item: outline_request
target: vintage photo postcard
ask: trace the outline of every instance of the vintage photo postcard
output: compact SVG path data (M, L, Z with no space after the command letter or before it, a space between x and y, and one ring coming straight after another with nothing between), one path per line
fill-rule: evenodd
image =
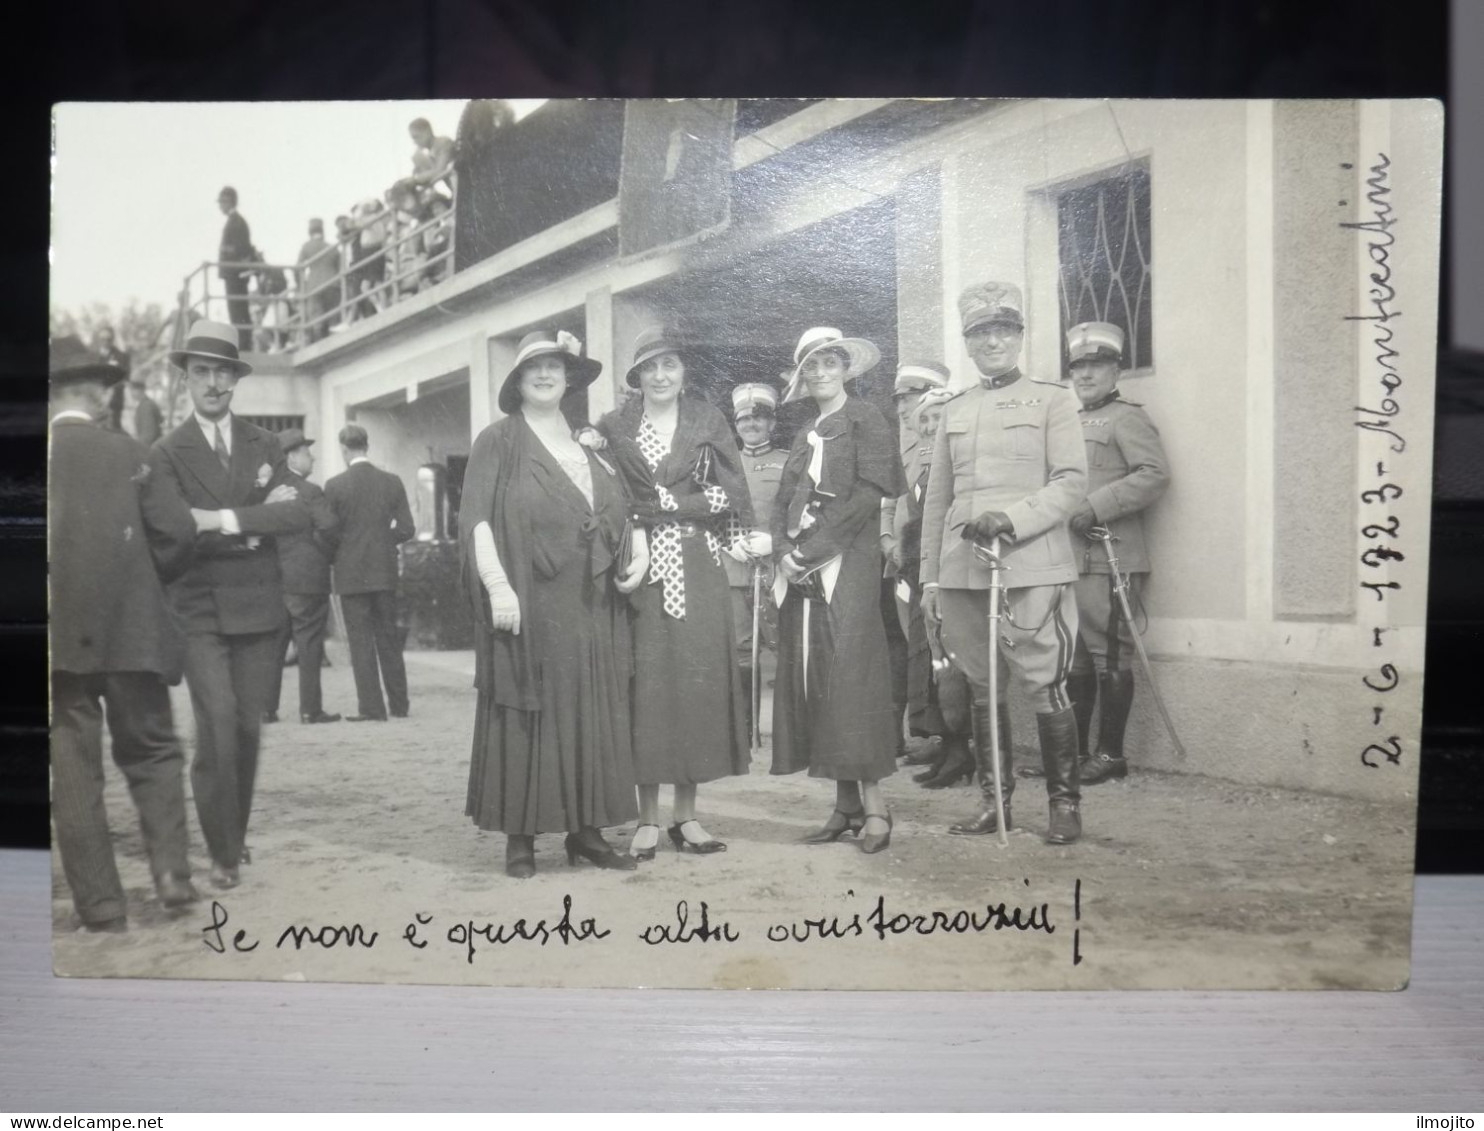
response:
M60 976L441 983L551 987L1401 989L1409 976L1432 447L1443 111L1437 102L905 99L70 105L56 107L49 420L54 963Z

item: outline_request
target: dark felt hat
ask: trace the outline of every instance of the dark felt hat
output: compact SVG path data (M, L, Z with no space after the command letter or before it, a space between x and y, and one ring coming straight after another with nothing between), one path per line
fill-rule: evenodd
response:
M53 385L64 385L88 382L111 386L127 378L127 373L124 368L101 358L87 347L77 335L68 335L51 340L49 355L49 376Z

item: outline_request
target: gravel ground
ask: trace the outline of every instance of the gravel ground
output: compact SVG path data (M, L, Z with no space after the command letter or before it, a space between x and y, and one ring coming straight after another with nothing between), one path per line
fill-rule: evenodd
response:
M1009 845L945 834L948 823L975 810L977 793L966 786L925 792L902 771L884 783L896 825L889 849L866 857L849 838L820 848L795 843L831 809L832 788L807 776L770 777L766 745L748 775L701 788L700 814L730 851L709 857L678 855L664 843L656 859L627 874L567 865L559 836L538 837L536 878L514 882L503 875L503 836L477 831L463 815L473 708L470 653L408 653L413 716L383 724L267 727L244 882L231 892L213 892L193 815L193 856L203 903L171 917L155 901L132 807L117 771L109 768L107 800L132 921L127 935L92 935L79 930L60 868L54 863L55 968L62 975L558 985L882 988L1398 988L1408 980L1414 816L1404 808L1182 775L1143 773L1084 791L1084 841L1068 848L1044 845L1046 807L1040 782L1020 782ZM324 680L327 708L348 713L355 703L344 649L334 643ZM671 942L682 900L694 936L704 902L708 927L737 937ZM190 713L183 686L175 694L176 719L189 739ZM565 943L555 931L569 896L574 932ZM285 679L286 718L297 718L295 673ZM610 841L625 845L633 826L609 832ZM286 927L315 931L298 946ZM334 928L362 926L359 943ZM586 919L606 937L580 937ZM415 942L403 936L418 915Z

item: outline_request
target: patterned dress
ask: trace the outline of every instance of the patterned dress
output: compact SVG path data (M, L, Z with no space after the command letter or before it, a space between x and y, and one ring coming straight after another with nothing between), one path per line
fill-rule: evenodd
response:
M697 784L749 771L748 704L736 658L727 575L722 564L722 549L752 512L736 449L722 414L705 403L686 396L681 402L674 436L667 440L643 414L640 399L603 419L598 428L608 437L631 498L652 501L657 516L649 526L650 574L631 598L634 648L633 740L635 779L640 784Z

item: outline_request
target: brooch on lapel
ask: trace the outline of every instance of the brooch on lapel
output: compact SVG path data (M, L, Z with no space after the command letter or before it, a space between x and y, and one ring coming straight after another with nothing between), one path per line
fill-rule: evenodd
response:
M260 466L257 473L256 484L259 488L266 487L272 478L273 470L270 464L265 463Z
M141 463L135 473L130 477L132 482L136 484L142 484L147 481L150 474L150 466L146 463Z

